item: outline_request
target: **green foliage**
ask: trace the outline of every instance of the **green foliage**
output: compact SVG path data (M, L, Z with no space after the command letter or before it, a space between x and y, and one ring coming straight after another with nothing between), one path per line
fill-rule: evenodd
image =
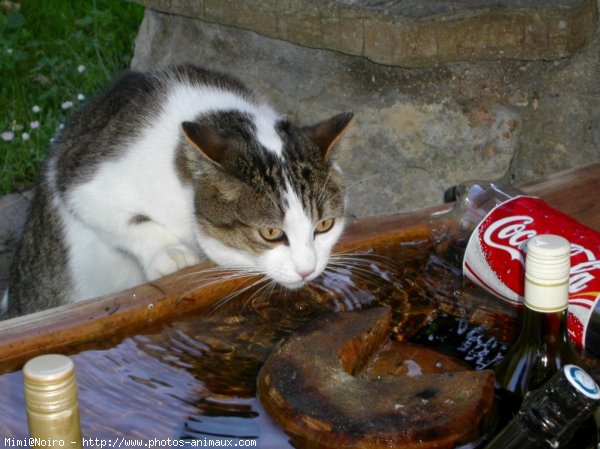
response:
M69 114L108 83L115 74L128 67L133 53L133 41L143 17L143 6L124 0L22 0L18 2L1 2L3 9L0 13L0 184L0 194L29 187L35 178L41 161L46 155L52 138L68 118Z

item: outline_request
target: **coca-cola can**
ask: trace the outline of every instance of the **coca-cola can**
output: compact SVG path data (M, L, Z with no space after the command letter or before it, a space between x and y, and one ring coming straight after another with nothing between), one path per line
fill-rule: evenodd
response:
M527 241L535 235L546 234L560 235L569 241L571 246L571 263L569 285L568 329L571 340L579 347L595 355L600 355L600 248L600 233L583 225L565 214L553 208L539 198L526 196L518 196L504 202L491 210L479 224L470 237L465 253L463 264L464 275L473 282L503 300L515 306L522 306L524 299L525 255Z

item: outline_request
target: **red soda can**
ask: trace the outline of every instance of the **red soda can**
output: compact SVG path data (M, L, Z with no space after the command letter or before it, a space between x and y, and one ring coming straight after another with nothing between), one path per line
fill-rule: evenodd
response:
M474 283L506 302L516 306L521 305L524 299L525 255L526 243L531 237L541 234L553 234L562 236L571 243L571 264L569 286L569 309L568 324L569 336L575 345L595 355L600 355L600 233L583 225L574 219L553 208L539 198L520 195L506 200L494 206L477 225L468 239L463 260L463 274Z

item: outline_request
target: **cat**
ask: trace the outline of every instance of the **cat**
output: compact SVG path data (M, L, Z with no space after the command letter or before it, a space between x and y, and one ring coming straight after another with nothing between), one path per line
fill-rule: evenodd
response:
M11 268L9 288L0 303L7 318L115 292L144 283L207 259L220 266L261 275L289 289L298 289L324 272L333 247L344 230L345 192L341 172L334 158L336 144L354 117L351 112L341 113L311 126L298 127L276 113L271 106L236 77L188 64L147 72L125 71L110 87L82 108L53 140L50 153L42 167L25 229Z

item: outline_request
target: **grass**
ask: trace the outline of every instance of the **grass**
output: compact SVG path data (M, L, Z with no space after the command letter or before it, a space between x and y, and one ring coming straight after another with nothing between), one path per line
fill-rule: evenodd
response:
M0 194L28 188L34 181L41 162L47 153L51 139L83 101L105 86L114 75L129 66L133 52L133 41L142 19L144 9L141 5L124 0L22 0L18 2L0 1L0 24Z

